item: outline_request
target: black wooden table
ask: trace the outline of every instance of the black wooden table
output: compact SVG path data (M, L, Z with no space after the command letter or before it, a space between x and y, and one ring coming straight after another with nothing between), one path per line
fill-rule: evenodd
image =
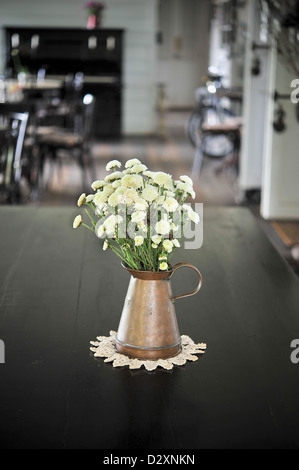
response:
M241 208L205 208L204 213L204 244L199 250L179 250L174 261L191 262L201 270L204 282L201 292L195 296L176 301L176 310L181 334L187 334L197 342L207 342L207 352L198 360L169 371L160 369L152 372L114 367L91 354L89 341L117 329L129 277L112 253L102 251L100 241L91 233L83 228L72 230L72 221L79 209L51 208L1 207L0 215L0 338L5 343L5 364L0 364L0 448L122 449L299 448L299 365L291 362L291 341L299 337L299 281L270 243L248 210ZM182 269L171 279L174 293L190 290L196 283L196 275L192 270Z

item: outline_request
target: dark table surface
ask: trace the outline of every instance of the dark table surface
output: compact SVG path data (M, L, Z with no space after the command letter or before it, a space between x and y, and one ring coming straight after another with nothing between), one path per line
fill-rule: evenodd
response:
M0 212L0 338L5 344L5 364L0 364L0 448L130 449L299 448L299 365L291 362L291 341L299 337L299 281L270 243L249 211L242 208L204 208L204 240L202 248L195 250L178 250L175 261L191 262L201 270L204 282L201 292L195 296L176 301L176 310L181 334L187 334L197 342L207 342L207 351L200 359L169 371L160 369L152 372L113 367L90 352L90 341L117 328L130 276L120 266L118 259L111 253L102 251L100 241L90 232L81 227L76 231L72 229L72 221L79 209L51 208L1 207ZM171 280L174 293L190 290L196 282L196 274L191 270L180 269Z

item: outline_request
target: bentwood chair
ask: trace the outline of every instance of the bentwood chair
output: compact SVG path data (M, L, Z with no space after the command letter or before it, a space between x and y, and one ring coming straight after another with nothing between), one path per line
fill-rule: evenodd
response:
M79 164L82 172L82 185L84 190L89 186L88 181L88 171L90 174L90 179L94 181L95 177L93 161L91 153L90 142L94 109L94 99L90 95L90 99L87 103L85 99L78 100L72 103L73 111L72 128L56 127L45 128L41 127L37 129L37 133L40 151L41 165L43 170L46 158L50 157L50 176L47 183L50 184L53 173L53 167L55 162L61 163L63 156L68 155Z

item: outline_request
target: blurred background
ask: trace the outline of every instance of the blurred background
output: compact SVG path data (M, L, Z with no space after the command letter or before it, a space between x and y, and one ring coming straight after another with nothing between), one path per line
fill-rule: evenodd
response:
M124 161L137 157L153 171L166 171L176 177L183 174L193 177L196 201L218 206L247 206L267 235L298 275L299 269L299 157L298 153L299 109L299 0L279 2L275 0L106 0L105 4L75 0L12 0L0 0L0 204L47 206L76 205L77 198L83 192L91 193L91 181L104 178L106 163L112 159Z

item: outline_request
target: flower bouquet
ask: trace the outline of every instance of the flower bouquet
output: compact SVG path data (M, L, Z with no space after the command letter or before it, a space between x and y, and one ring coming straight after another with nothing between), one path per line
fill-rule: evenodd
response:
M78 207L84 206L90 223L84 223L81 214L75 217L72 227L77 228L82 225L103 240L103 250L111 249L122 261L123 267L131 274L131 278L115 340L115 347L117 352L133 358L156 360L175 356L180 353L182 346L175 312L174 303L176 299L196 294L201 287L202 277L198 269L188 263L181 263L171 266L170 259L176 248L180 247L180 242L185 226L192 221L199 224L199 215L184 201L190 196L195 199L192 180L187 176L181 176L178 180L174 180L171 175L161 171L155 172L150 171L137 158L126 161L123 171L118 160L110 161L106 167L108 174L103 180L97 180L92 183L93 194L81 194L77 202ZM191 268L197 272L200 280L196 289L188 293L173 296L169 282L176 270L182 267Z
M167 271L170 267L170 259L176 248L180 247L180 242L186 225L192 221L197 224L200 216L184 201L189 197L195 198L192 179L187 176L181 176L178 180L174 180L171 175L161 171L155 172L150 171L137 158L128 160L125 164L125 168L121 171L121 164L117 159L107 163L106 170L110 173L102 180L94 181L91 186L95 193L87 195L83 192L77 202L78 207L85 206L85 211L89 219L89 225L84 223L81 215L76 216L72 227L77 228L81 225L94 232L99 238L103 239L103 250L111 249L123 262L128 268L143 271Z

